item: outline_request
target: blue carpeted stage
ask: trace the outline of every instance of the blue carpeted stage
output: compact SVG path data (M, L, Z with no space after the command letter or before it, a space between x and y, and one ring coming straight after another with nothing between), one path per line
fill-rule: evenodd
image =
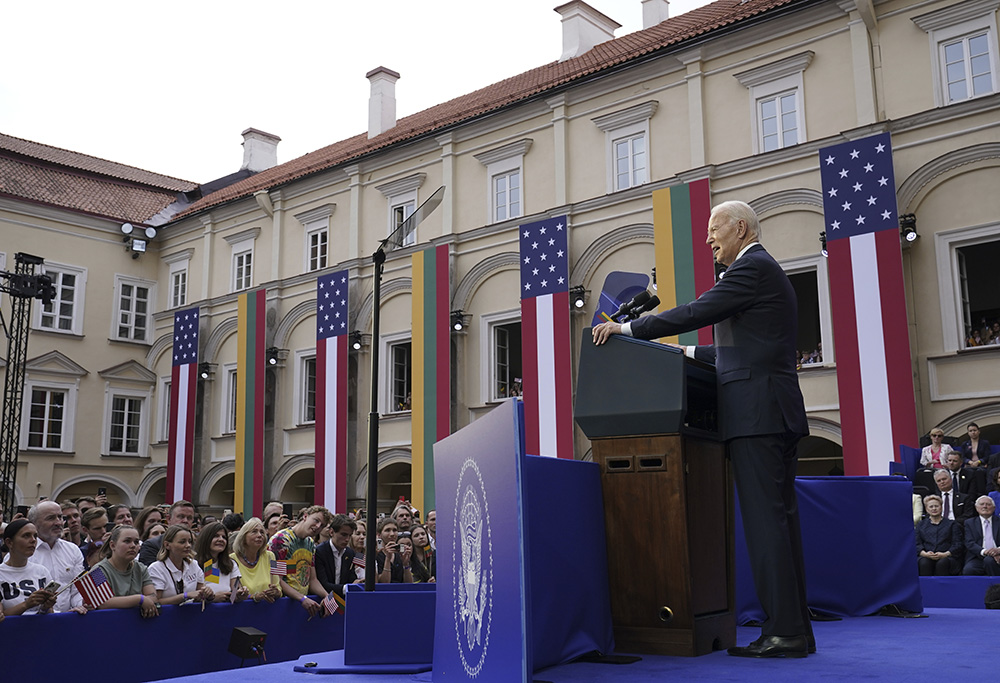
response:
M859 678L901 682L941 681L943 653L955 651L946 644L965 637L961 634L992 634L1000 627L1000 611L931 608L925 611L927 618L856 617L837 622L815 622L814 626L819 652L801 660L751 660L731 657L721 652L695 658L644 656L641 661L626 665L572 663L535 672L534 680L555 683L589 683L614 679L628 683L669 680L728 681L767 680L773 683ZM314 676L293 671L294 661L168 680L174 683L273 683L316 681ZM948 656L948 670L964 679L981 676L986 681L996 667L992 660L995 648L981 638L982 648L979 653L961 658L954 654ZM331 679L336 683L398 683L433 680L431 673L406 675L341 675ZM756 637L758 629L740 627L737 640L742 644Z

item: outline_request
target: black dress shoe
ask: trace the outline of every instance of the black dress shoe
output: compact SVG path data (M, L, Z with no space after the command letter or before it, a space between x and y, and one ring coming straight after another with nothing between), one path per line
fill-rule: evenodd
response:
M776 657L797 658L807 657L808 649L807 637L803 635L790 637L770 636L764 636L744 647L735 647L727 649L728 654L734 656L756 658L772 658Z
M816 643L814 635L807 635L807 648L808 654L815 654L817 650L816 647Z

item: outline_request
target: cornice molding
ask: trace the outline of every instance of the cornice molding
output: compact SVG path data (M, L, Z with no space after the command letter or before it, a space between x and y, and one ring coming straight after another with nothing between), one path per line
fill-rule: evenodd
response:
M161 256L162 263L171 264L184 261L189 261L193 256L195 250L192 248L187 248L176 252Z
M950 27L961 22L978 18L994 13L1000 8L1000 0L965 0L947 7L933 11L911 18L915 25L926 32Z
M513 142L472 156L486 167L493 163L519 156L524 156L530 149L533 143L533 139L529 138L524 138Z
M99 376L106 380L110 381L140 383L151 386L156 383L157 377L154 373L135 360L131 359L120 364L105 369L98 372Z
M335 211L336 207L336 203L327 203L314 208L294 215L294 218L300 222L303 226L329 218Z
M814 51L809 50L757 67L737 73L733 75L743 86L749 88L776 80L783 77L803 72L809 66L815 55Z
M39 374L54 375L66 377L83 377L90 373L84 368L64 354L57 350L53 350L25 362L25 371L34 375Z
M387 198L390 198L409 191L419 189L425 181L427 173L419 172L375 187Z
M591 119L599 129L606 132L649 119L656 113L659 104L657 100L651 100L619 111L595 117Z
M261 227L255 227L230 235L224 237L225 241L232 246L234 246L239 243L250 240L256 240L259 236L261 232Z

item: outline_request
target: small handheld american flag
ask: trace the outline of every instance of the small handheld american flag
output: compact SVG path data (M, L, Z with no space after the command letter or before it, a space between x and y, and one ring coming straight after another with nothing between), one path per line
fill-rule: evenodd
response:
M357 567L364 569L365 567L365 555L355 555L352 561L352 564Z
M84 604L97 608L114 596L111 586L101 567L97 567L84 576L74 582L83 599Z
M270 575L285 576L288 574L286 561L282 560L271 560L270 565Z
M332 615L335 613L344 609L345 605L344 599L334 592L331 591L322 602L323 609L328 615Z

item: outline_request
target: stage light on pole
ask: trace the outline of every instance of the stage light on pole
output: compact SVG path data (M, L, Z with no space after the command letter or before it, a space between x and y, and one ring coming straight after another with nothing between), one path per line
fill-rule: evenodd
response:
M578 310L582 309L586 304L586 300L588 292L583 285L578 285L570 288L570 297L574 308Z
M276 347L271 347L266 350L267 357L267 361L269 365L274 366L278 364L278 359L279 349Z
M912 243L917 240L920 236L917 232L916 227L916 219L914 214L904 214L900 216L900 225L901 235L904 241Z
M359 351L363 345L363 337L362 333L358 330L351 331L351 341L352 347L355 351Z
M463 332L468 325L472 315L467 313L459 309L460 310L451 311L450 316L451 325L454 332Z
M821 244L821 253L823 257L828 257L827 238L825 231L821 231L819 236L819 240Z
M208 362L203 362L199 364L199 375L202 380L206 380L209 378L211 371L211 366Z

